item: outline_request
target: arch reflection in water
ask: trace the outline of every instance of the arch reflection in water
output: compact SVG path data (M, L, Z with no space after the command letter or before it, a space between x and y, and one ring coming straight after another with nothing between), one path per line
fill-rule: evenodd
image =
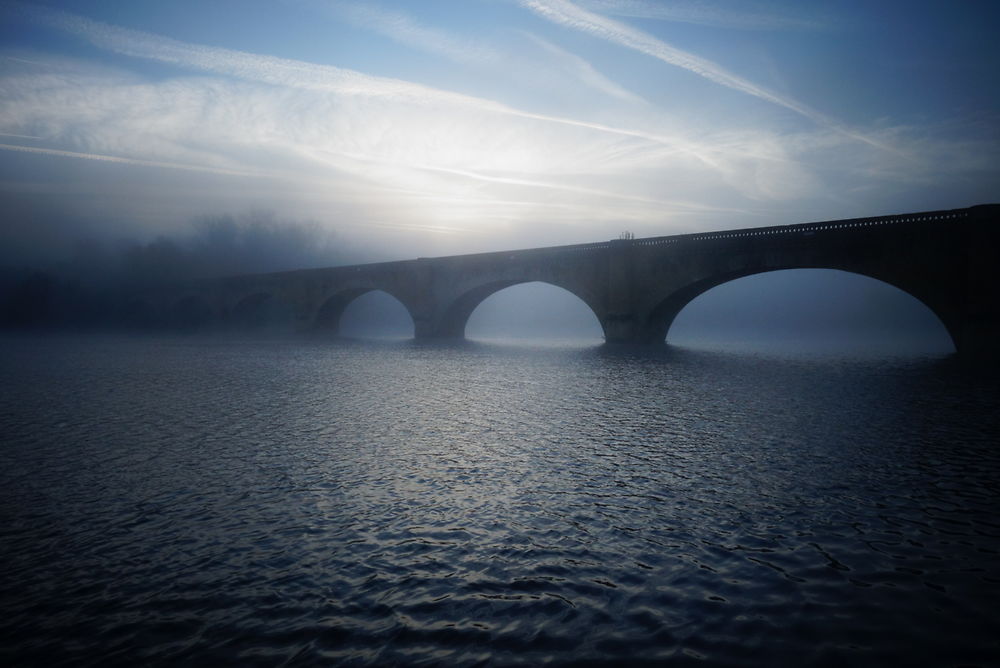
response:
M712 288L694 299L678 314L668 333L667 342L683 346L842 352L884 354L888 353L949 354L955 350L951 337L939 318L921 301L894 286L866 276L837 270L796 269L766 272L737 279Z
M344 308L339 318L339 326L337 330L340 336L346 338L412 338L414 334L414 325L410 313L398 299L381 290L370 290L352 299Z
M465 330L466 338L493 339L547 339L601 341L604 335L599 321L587 303L567 290L544 282L531 282L519 284L499 290L482 301L468 319Z

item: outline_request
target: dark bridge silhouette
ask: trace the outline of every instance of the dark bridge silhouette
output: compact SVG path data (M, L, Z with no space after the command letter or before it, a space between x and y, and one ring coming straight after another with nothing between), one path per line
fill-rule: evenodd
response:
M959 354L995 358L1000 336L1000 263L998 223L999 204L967 208L876 217L594 243L210 279L162 291L148 298L155 310L173 314L174 321L234 321L271 299L290 304L298 330L321 328L336 333L343 310L359 295L381 289L399 300L412 316L416 338L463 338L467 320L476 307L491 294L515 284L538 281L561 287L583 300L599 318L607 342L662 343L675 317L690 300L718 285L744 276L775 270L805 268L836 269L869 276L900 288L930 307L948 330Z

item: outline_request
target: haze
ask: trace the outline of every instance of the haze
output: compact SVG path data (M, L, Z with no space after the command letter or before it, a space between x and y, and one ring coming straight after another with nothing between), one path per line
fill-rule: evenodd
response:
M492 0L420 2L309 0L162 3L135 1L4 3L0 55L0 186L4 207L0 263L5 268L65 266L84 244L114 257L123 244L141 248L162 237L183 247L205 219L270 215L272 239L311 230L302 252L258 258L242 270L264 270L605 240L628 230L638 237L967 206L995 200L998 177L998 47L992 33L1000 12L993 2L655 2L643 0Z

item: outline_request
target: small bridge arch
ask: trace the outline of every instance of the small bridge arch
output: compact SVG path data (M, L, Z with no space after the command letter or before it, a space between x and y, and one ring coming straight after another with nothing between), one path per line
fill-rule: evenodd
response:
M382 293L390 297L400 304L406 311L410 318L411 322L415 322L413 309L391 289L371 285L357 285L345 288L324 296L321 300L312 319L312 328L320 332L335 336L340 335L343 316L350 306L363 296L375 293Z
M282 291L275 289L257 289L249 292L233 300L232 306L227 310L227 324L238 329L289 329L294 326L296 309L294 304Z

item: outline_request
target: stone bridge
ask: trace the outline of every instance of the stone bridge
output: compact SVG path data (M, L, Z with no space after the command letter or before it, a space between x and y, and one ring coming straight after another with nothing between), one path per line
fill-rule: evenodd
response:
M802 268L836 269L872 277L902 289L928 306L947 328L959 353L996 358L1000 331L1000 256L998 252L1000 204L967 208L865 218L594 243L208 279L145 295L147 307L178 322L237 322L270 299L288 304L298 330L321 328L336 333L343 310L361 294L380 289L398 299L411 314L416 338L463 338L467 320L476 307L491 294L515 284L538 281L558 286L577 296L593 310L608 342L662 343L675 317L693 298L722 283L760 272Z

